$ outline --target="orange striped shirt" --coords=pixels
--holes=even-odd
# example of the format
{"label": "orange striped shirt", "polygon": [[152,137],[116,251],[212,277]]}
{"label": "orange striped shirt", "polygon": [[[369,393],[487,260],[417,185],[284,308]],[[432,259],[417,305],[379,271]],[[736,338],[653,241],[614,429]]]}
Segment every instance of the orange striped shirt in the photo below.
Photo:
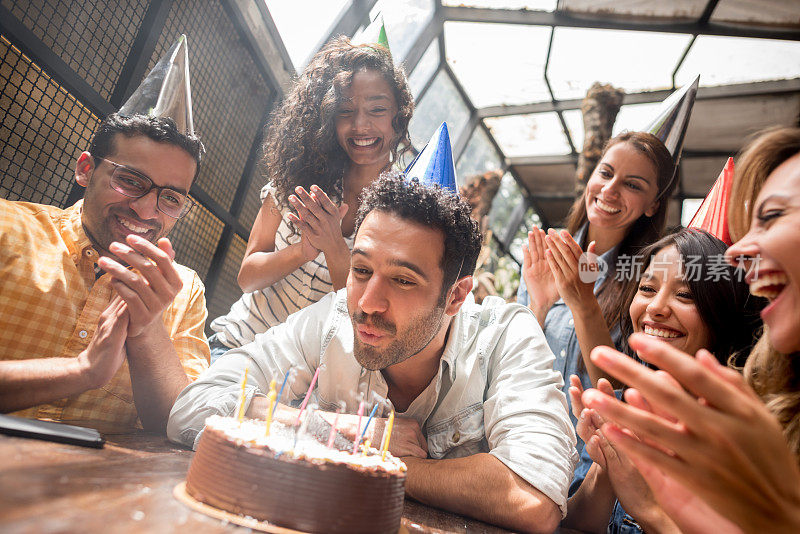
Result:
{"label": "orange striped shirt", "polygon": [[[93,336],[100,316],[112,299],[111,275],[105,274],[95,281],[95,269],[98,256],[81,225],[82,200],[65,210],[52,206],[0,199],[0,360],[17,360],[54,357],[75,357],[87,347]],[[18,411],[14,415],[85,424],[113,432],[141,428],[134,402],[127,358],[116,374],[105,386],[53,402]],[[184,286],[163,315],[163,321],[188,377],[193,380],[208,367],[209,349],[203,329],[207,315],[203,284],[195,272],[183,266],[176,264]]]}

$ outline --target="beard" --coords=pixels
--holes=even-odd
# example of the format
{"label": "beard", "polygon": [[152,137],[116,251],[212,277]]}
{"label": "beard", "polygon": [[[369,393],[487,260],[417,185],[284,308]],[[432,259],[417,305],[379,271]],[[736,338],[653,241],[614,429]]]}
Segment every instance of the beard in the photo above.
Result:
{"label": "beard", "polygon": [[[444,306],[438,305],[429,311],[425,311],[412,317],[407,327],[399,332],[395,324],[378,315],[369,315],[359,310],[351,314],[354,331],[354,357],[362,367],[371,370],[380,370],[403,361],[423,350],[432,340],[440,330],[444,315]],[[362,343],[355,330],[358,324],[367,325],[378,328],[396,337],[388,346],[383,349]]]}

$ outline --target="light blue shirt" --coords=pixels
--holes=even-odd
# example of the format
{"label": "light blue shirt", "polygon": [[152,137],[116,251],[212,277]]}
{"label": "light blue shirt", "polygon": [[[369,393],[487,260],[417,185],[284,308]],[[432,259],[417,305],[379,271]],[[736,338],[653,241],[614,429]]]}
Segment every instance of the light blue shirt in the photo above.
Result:
{"label": "light blue shirt", "polygon": [[[573,425],[577,425],[577,419],[571,414],[571,403],[568,393],[570,374],[578,375],[585,389],[594,387],[583,363],[579,342],[575,333],[573,316],[571,311],[561,298],[549,310],[545,319],[544,332],[547,342],[555,357],[553,369],[560,373],[564,381],[562,389],[566,396]],[[594,286],[595,295],[608,276],[614,276],[618,250],[618,246],[607,251],[599,257],[609,268],[602,272]],[[529,296],[525,282],[522,275],[517,295],[517,302],[525,306],[529,306]],[[620,348],[621,334],[619,328],[615,327],[611,333],[612,339],[617,348]],[[576,242],[581,243],[586,232],[587,224],[578,230],[574,238]],[[584,443],[577,437],[578,453],[582,451]]]}
{"label": "light blue shirt", "polygon": [[[400,417],[416,418],[426,439],[430,458],[439,459],[463,457],[482,452],[492,454],[528,483],[554,501],[565,514],[568,488],[576,461],[574,429],[569,420],[561,375],[553,371],[553,356],[532,313],[527,308],[489,296],[480,306],[469,299],[453,317],[437,374],[425,390]],[[179,395],[169,417],[167,432],[169,439],[194,447],[208,415],[232,416],[237,408],[243,369],[249,368],[246,396],[248,404],[254,395],[264,395],[274,377],[279,384],[290,365],[298,369],[288,400],[302,399],[317,368],[321,368],[316,392],[319,408],[333,411],[342,400],[351,414],[357,409],[357,390],[387,398],[388,386],[381,372],[363,369],[353,356],[354,333],[347,308],[345,288],[295,313],[284,322],[257,336],[253,342],[228,352]]]}

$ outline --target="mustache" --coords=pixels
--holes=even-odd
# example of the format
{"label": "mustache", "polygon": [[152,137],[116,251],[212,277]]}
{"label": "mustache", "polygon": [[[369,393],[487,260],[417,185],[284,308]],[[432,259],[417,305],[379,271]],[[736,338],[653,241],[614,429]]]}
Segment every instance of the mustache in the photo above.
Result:
{"label": "mustache", "polygon": [[358,310],[352,314],[352,319],[355,324],[360,324],[377,328],[383,330],[392,335],[396,334],[397,328],[395,324],[383,318],[379,315],[371,314],[367,314],[360,310]]}

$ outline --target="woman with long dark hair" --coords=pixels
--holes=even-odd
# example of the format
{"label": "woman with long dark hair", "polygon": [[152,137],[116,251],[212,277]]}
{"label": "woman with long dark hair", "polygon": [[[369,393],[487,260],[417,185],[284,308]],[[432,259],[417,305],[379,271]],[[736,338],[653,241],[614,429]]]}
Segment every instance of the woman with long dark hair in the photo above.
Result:
{"label": "woman with long dark hair", "polygon": [[693,355],[638,334],[630,338],[630,345],[642,359],[658,368],[657,372],[631,361],[628,357],[604,346],[592,351],[592,361],[631,387],[625,393],[626,404],[593,389],[583,393],[582,402],[605,419],[600,430],[608,443],[631,459],[661,508],[672,517],[684,533],[716,531],[731,524],[743,532],[800,532],[800,264],[797,253],[800,242],[800,128],[781,128],[761,133],[744,151],[737,166],[729,211],[731,237],[736,241],[726,254],[730,263],[744,269],[751,294],[767,298],[768,304],[761,312],[765,330],[744,365],[744,375],[722,365],[704,349]]}
{"label": "woman with long dark hair", "polygon": [[210,326],[217,332],[209,341],[212,351],[212,361],[227,350],[252,341],[256,335],[285,320],[288,315],[318,300],[328,292],[344,287],[349,267],[353,228],[361,191],[398,160],[399,154],[410,146],[408,126],[413,110],[413,101],[403,70],[395,65],[388,50],[377,44],[352,45],[346,37],[339,37],[315,55],[272,118],[264,148],[264,161],[268,182],[261,192],[262,206],[254,223],[238,277],[239,283],[245,293],[226,316],[217,318]]}
{"label": "woman with long dark hair", "polygon": [[[742,277],[725,260],[726,244],[704,230],[685,229],[667,236],[645,248],[636,259],[643,269],[642,277],[626,284],[623,293],[623,305],[627,312],[619,324],[625,340],[633,333],[642,333],[650,338],[660,340],[679,350],[693,354],[702,349],[709,351],[723,363],[748,353],[754,342],[760,323],[758,315],[762,300],[751,297]],[[581,399],[583,389],[577,376],[572,375],[570,391],[573,412],[579,420],[577,429],[587,444],[581,459],[591,465],[585,480],[570,501],[570,514],[564,524],[584,530],[618,532],[634,532],[637,524],[648,532],[666,532],[674,525],[658,505],[646,485],[625,455],[612,447],[598,430],[602,423],[592,410],[583,410]],[[600,379],[597,387],[609,395],[615,394],[608,380]],[[636,359],[636,354],[626,345],[626,352]]]}
{"label": "woman with long dark hair", "polygon": [[[549,345],[555,356],[554,368],[564,376],[564,392],[568,393],[568,377],[574,374],[578,375],[586,388],[591,387],[600,376],[593,367],[585,364],[577,329],[584,324],[596,324],[590,321],[581,321],[579,315],[602,318],[600,329],[608,338],[605,343],[620,347],[618,324],[622,308],[620,293],[627,276],[624,265],[644,246],[656,241],[664,231],[669,197],[675,185],[673,157],[661,141],[650,133],[626,132],[611,139],[607,144],[600,160],[590,177],[583,193],[574,203],[567,218],[567,230],[557,233],[551,229],[547,236],[538,228],[529,233],[528,246],[524,248],[523,282],[518,293],[518,302],[529,306],[542,326]],[[583,251],[594,252],[607,267],[605,275],[590,283],[582,283],[578,276],[578,261]],[[571,275],[561,275],[560,258],[552,254],[556,247],[568,247],[571,263],[563,269],[571,271]],[[579,440],[578,451],[583,448]]]}

